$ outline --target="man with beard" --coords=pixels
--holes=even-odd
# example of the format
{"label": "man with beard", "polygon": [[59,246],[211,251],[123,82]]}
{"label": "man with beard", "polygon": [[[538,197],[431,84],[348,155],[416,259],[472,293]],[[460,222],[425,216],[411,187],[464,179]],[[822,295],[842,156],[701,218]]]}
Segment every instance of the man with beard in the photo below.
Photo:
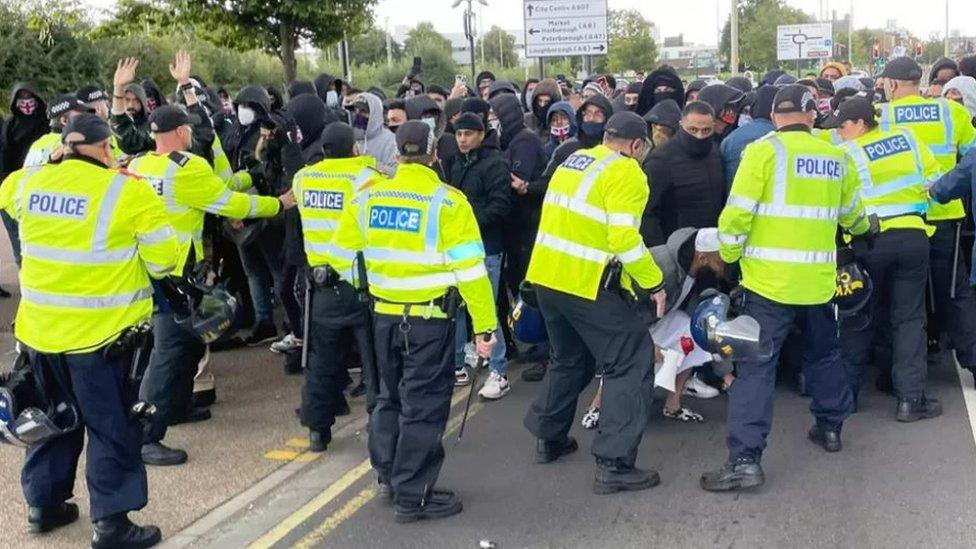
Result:
{"label": "man with beard", "polygon": [[642,116],[648,112],[658,103],[667,99],[673,99],[681,108],[685,103],[685,95],[683,83],[673,68],[667,65],[663,65],[649,75],[644,81],[639,96],[636,112]]}
{"label": "man with beard", "polygon": [[[109,98],[107,93],[99,87],[95,85],[89,85],[78,90],[76,94],[77,98],[103,120],[108,122],[110,113],[109,108]],[[114,134],[110,139],[114,157],[117,161],[121,162],[126,155],[119,146],[117,137]]]}
{"label": "man with beard", "polygon": [[554,79],[544,79],[536,85],[532,95],[531,106],[531,110],[524,115],[524,120],[525,126],[538,135],[542,139],[547,139],[549,134],[549,128],[547,116],[550,106],[564,99],[558,85]]}

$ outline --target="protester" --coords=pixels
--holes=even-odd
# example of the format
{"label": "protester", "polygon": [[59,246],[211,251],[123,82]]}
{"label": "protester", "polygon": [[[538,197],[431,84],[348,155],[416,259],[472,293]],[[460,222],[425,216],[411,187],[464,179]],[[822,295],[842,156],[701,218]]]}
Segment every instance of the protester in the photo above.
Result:
{"label": "protester", "polygon": [[741,125],[730,133],[727,138],[721,142],[720,149],[725,177],[725,186],[726,192],[730,189],[746,146],[775,130],[771,120],[772,103],[778,88],[770,85],[764,85],[757,90],[755,102],[751,110],[751,122],[745,125]]}
{"label": "protester", "polygon": [[678,129],[681,116],[681,109],[674,100],[669,99],[658,103],[643,117],[648,124],[652,150],[662,146],[667,141],[674,136]]}
{"label": "protester", "polygon": [[569,139],[576,137],[578,130],[578,124],[575,111],[568,102],[561,101],[554,104],[549,108],[546,120],[549,128],[546,144],[546,157],[551,158],[555,150],[561,145]]}
{"label": "protester", "polygon": [[639,97],[636,113],[642,116],[646,114],[658,103],[667,99],[672,99],[682,107],[685,103],[685,88],[679,76],[670,66],[665,65],[650,73],[644,81]]}
{"label": "protester", "polygon": [[948,99],[962,104],[969,112],[973,116],[974,124],[976,124],[976,79],[968,76],[957,76],[947,82],[943,88],[942,96]]}
{"label": "protester", "polygon": [[542,139],[548,139],[549,133],[549,121],[547,117],[550,106],[563,100],[562,94],[556,81],[552,79],[544,79],[537,84],[533,92],[529,110],[524,117],[524,123],[527,128],[534,132]]}
{"label": "protester", "polygon": [[356,136],[358,146],[361,154],[373,157],[377,163],[377,169],[389,176],[395,172],[397,166],[395,138],[393,133],[384,126],[382,101],[375,95],[370,93],[361,93],[352,104],[352,115],[351,120]]}

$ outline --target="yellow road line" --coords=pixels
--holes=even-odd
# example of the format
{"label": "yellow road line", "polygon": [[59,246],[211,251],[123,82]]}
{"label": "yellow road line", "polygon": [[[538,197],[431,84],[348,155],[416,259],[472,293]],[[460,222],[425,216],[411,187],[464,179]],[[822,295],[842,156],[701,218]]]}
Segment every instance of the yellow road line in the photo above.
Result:
{"label": "yellow road line", "polygon": [[308,438],[304,437],[298,437],[287,440],[284,445],[291,447],[301,449],[305,449],[309,448],[310,444]]}
{"label": "yellow road line", "polygon": [[293,460],[299,456],[299,452],[292,450],[272,450],[265,453],[264,457],[268,459],[282,461],[289,461]]}
{"label": "yellow road line", "polygon": [[293,547],[295,549],[308,549],[313,548],[347,519],[354,514],[374,497],[376,493],[373,488],[366,488],[350,500],[340,509],[328,518],[314,530],[299,540]]}
{"label": "yellow road line", "polygon": [[[344,492],[348,488],[372,470],[370,460],[367,459],[346,473],[317,496],[305,504],[292,514],[282,520],[279,524],[249,545],[249,549],[268,549],[283,539],[302,524]],[[365,490],[335,513],[331,515],[318,527],[299,542],[300,546],[310,537],[314,535],[320,536],[314,539],[319,541],[333,531],[375,496],[375,490]],[[449,437],[460,425],[463,412],[451,418],[445,430],[444,438]],[[453,396],[451,404],[452,408],[467,398],[468,391],[462,391]],[[469,419],[483,407],[483,402],[472,402]],[[475,390],[472,383],[469,391]]]}

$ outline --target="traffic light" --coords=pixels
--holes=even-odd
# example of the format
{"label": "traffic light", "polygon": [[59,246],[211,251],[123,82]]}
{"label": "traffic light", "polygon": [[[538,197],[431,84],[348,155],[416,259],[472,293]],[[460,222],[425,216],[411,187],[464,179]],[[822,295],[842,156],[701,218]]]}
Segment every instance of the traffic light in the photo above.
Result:
{"label": "traffic light", "polygon": [[881,56],[880,46],[878,44],[874,44],[872,47],[871,53],[872,59],[879,59]]}

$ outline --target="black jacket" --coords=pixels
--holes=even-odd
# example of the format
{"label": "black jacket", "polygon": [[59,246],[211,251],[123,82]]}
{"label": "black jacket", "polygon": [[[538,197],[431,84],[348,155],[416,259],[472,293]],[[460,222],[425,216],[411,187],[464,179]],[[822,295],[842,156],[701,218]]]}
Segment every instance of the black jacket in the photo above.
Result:
{"label": "black jacket", "polygon": [[[493,98],[490,102],[501,124],[500,144],[510,173],[525,181],[532,181],[540,177],[546,166],[548,160],[542,140],[531,130],[525,127],[521,105],[517,98],[507,94]],[[534,194],[519,195],[513,191],[514,209],[508,224],[507,241],[529,243],[534,241],[541,214],[542,195]]]}
{"label": "black jacket", "polygon": [[713,144],[710,151],[702,158],[695,158],[688,154],[679,137],[675,136],[649,154],[642,166],[648,177],[650,196],[642,220],[640,231],[646,246],[664,245],[670,235],[680,228],[691,227],[700,228],[717,226],[718,218],[725,203],[726,193],[721,159],[717,145]]}
{"label": "black jacket", "polygon": [[[22,168],[28,152],[32,144],[38,139],[51,131],[46,115],[46,104],[32,86],[26,83],[17,83],[12,89],[9,107],[11,115],[8,119],[2,121],[2,128],[0,128],[0,182],[12,172]],[[25,115],[15,108],[17,95],[22,91],[28,92],[37,100],[37,104],[33,112],[29,115]]]}
{"label": "black jacket", "polygon": [[445,168],[449,183],[463,192],[470,202],[481,233],[486,255],[493,255],[503,252],[502,242],[503,226],[512,209],[513,195],[510,182],[510,173],[503,156],[495,149],[482,147],[468,154],[457,153]]}

